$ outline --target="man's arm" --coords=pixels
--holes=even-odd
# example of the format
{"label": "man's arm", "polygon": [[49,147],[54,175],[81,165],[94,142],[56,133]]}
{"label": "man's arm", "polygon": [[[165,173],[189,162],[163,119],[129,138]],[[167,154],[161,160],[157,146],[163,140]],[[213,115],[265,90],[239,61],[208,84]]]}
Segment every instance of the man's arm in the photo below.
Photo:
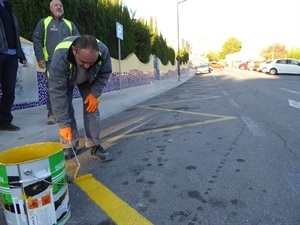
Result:
{"label": "man's arm", "polygon": [[44,38],[44,31],[45,33],[44,26],[44,19],[41,19],[38,23],[34,31],[33,36],[33,45],[36,58],[38,62],[39,67],[41,68],[45,68],[44,55],[43,56]]}
{"label": "man's arm", "polygon": [[67,96],[69,87],[68,86],[69,63],[66,58],[67,53],[63,50],[58,50],[54,52],[53,59],[50,66],[50,75],[48,80],[49,88],[49,93],[53,112],[55,116],[60,128],[70,127],[71,121],[69,116],[68,111],[69,104]]}
{"label": "man's arm", "polygon": [[76,26],[73,22],[71,22],[72,26],[72,34],[70,35],[75,36],[79,36],[80,34]]}

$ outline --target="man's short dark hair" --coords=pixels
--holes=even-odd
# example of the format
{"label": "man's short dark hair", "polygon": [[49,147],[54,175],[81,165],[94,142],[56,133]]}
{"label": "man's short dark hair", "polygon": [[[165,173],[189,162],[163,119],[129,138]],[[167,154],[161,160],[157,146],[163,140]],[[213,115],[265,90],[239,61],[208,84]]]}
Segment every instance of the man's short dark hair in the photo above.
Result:
{"label": "man's short dark hair", "polygon": [[77,50],[82,49],[89,49],[94,50],[99,52],[99,48],[97,39],[94,37],[90,35],[82,35],[81,38],[80,36],[76,42],[75,47]]}

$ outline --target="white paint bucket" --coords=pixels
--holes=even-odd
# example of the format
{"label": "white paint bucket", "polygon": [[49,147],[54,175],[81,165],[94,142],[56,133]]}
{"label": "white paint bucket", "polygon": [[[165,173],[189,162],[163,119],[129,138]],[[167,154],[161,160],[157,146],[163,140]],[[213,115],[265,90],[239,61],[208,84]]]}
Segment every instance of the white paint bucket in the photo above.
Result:
{"label": "white paint bucket", "polygon": [[57,224],[62,225],[66,223],[70,217],[71,213],[69,203],[69,197],[64,155],[63,147],[60,143],[50,142],[26,145],[6,150],[0,154],[0,198],[2,203],[7,224],[10,225],[52,225]]}

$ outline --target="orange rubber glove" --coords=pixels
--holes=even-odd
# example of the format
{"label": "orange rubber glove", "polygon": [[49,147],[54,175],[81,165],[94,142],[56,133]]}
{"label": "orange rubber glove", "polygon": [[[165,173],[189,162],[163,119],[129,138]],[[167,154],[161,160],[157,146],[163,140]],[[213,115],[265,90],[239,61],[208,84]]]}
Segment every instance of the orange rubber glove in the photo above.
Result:
{"label": "orange rubber glove", "polygon": [[90,113],[95,112],[98,107],[99,103],[99,100],[96,98],[90,93],[89,93],[84,102],[84,104],[88,104],[86,111]]}
{"label": "orange rubber glove", "polygon": [[60,136],[66,141],[71,141],[72,139],[72,134],[71,127],[67,127],[63,128],[60,128],[59,133],[60,131]]}

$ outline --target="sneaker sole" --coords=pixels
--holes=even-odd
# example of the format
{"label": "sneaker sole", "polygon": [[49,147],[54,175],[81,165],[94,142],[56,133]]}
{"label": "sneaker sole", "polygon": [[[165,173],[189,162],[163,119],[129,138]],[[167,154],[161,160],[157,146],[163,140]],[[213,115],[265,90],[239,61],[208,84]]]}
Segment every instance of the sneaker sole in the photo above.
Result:
{"label": "sneaker sole", "polygon": [[113,157],[103,160],[96,156],[92,155],[91,154],[91,158],[96,159],[102,162],[107,162],[112,160],[113,158]]}

